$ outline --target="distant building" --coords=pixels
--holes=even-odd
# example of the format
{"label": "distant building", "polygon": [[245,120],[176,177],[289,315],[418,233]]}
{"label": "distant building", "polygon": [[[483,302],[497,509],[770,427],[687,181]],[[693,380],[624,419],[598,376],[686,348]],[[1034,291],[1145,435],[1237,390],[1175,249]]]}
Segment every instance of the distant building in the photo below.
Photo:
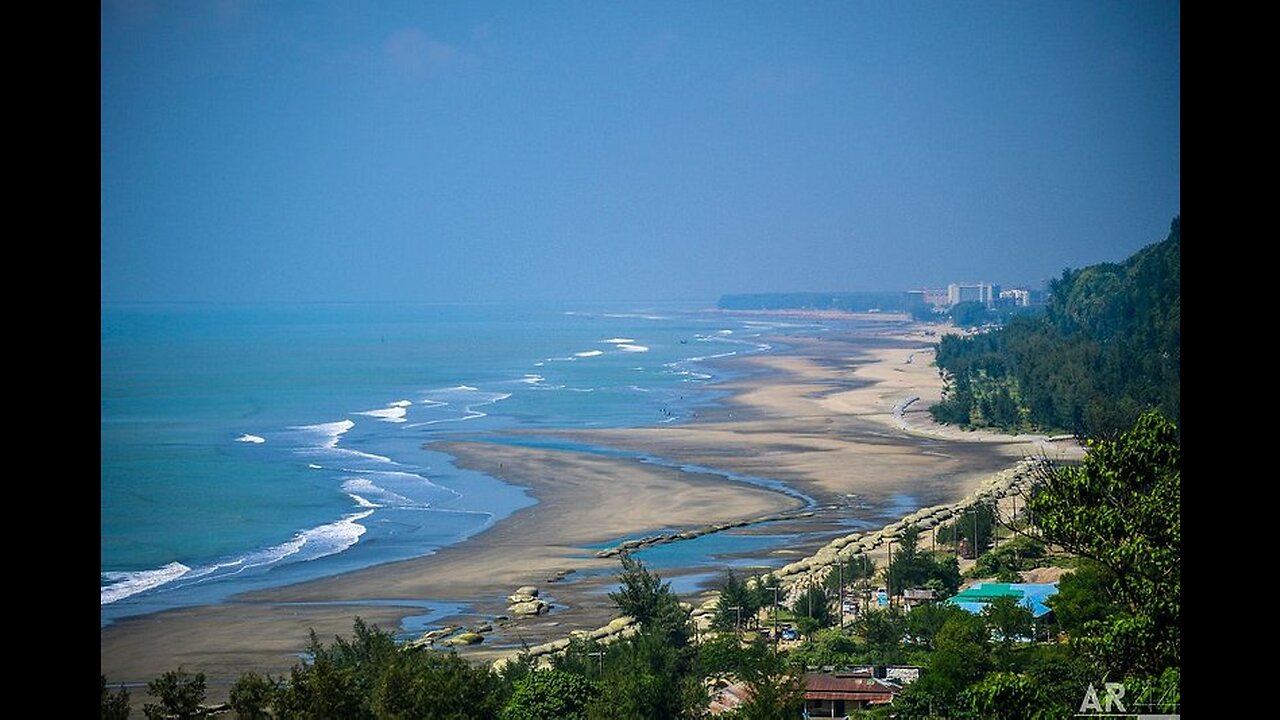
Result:
{"label": "distant building", "polygon": [[1006,290],[999,291],[999,304],[1004,305],[1020,307],[1026,307],[1031,305],[1031,291],[1026,288],[1014,288]]}
{"label": "distant building", "polygon": [[936,599],[936,593],[933,589],[923,588],[904,589],[902,596],[904,604],[909,610],[919,605],[931,602]]}
{"label": "distant building", "polygon": [[986,307],[990,308],[994,306],[996,298],[1000,296],[1000,286],[986,283],[964,284],[953,283],[948,285],[947,294],[947,303],[950,307],[963,302],[980,302]]}
{"label": "distant building", "polygon": [[923,304],[923,305],[937,308],[946,307],[949,305],[947,292],[943,290],[934,290],[926,288],[915,290],[910,290],[906,291],[907,307],[911,307]]}

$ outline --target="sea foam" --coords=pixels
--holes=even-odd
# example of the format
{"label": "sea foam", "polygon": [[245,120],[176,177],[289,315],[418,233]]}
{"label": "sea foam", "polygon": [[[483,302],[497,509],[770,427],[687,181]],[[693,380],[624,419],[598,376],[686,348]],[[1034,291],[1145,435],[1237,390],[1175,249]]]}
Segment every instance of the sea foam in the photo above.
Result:
{"label": "sea foam", "polygon": [[635,352],[637,353],[648,352],[650,348],[648,346],[624,343],[622,343],[617,345],[618,349],[627,352]]}
{"label": "sea foam", "polygon": [[295,426],[290,429],[308,431],[317,434],[324,438],[323,447],[332,448],[336,446],[341,436],[355,426],[354,421],[346,419],[341,421],[303,426]]}
{"label": "sea foam", "polygon": [[603,354],[603,351],[597,350],[590,350],[586,351],[574,353],[575,357],[585,358],[598,356]]}
{"label": "sea foam", "polygon": [[246,433],[236,439],[237,442],[257,444],[265,443],[265,439],[259,436]]}
{"label": "sea foam", "polygon": [[110,583],[101,587],[101,604],[106,605],[155,587],[168,583],[190,572],[191,568],[179,562],[173,562],[158,569],[132,572],[104,572],[100,575]]}
{"label": "sea foam", "polygon": [[358,412],[355,414],[378,418],[388,422],[405,422],[406,407],[393,403],[390,407]]}

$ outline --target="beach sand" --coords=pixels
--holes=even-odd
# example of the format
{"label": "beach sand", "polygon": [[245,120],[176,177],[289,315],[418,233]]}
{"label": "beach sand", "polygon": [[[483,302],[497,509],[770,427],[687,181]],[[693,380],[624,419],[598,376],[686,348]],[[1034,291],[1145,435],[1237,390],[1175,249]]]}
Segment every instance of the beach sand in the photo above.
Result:
{"label": "beach sand", "polygon": [[[607,596],[619,567],[617,558],[597,558],[593,547],[655,532],[692,529],[711,523],[745,520],[800,507],[798,498],[713,474],[681,471],[627,457],[467,440],[431,445],[455,456],[460,467],[480,470],[527,488],[540,501],[461,543],[431,555],[277,589],[246,594],[220,606],[182,609],[119,621],[101,632],[101,666],[110,683],[141,682],[179,666],[208,675],[210,700],[222,700],[231,683],[245,670],[283,674],[296,662],[312,627],[324,641],[349,632],[355,614],[390,631],[420,608],[369,603],[405,599],[461,603],[469,607],[453,624],[480,622],[506,612],[506,596],[522,585],[537,585],[557,608],[549,615],[524,618],[489,635],[483,645],[465,650],[471,658],[489,659],[578,630],[603,626],[615,613]],[[1078,452],[1029,435],[1016,438],[937,427],[925,410],[940,397],[942,382],[931,360],[937,329],[919,325],[870,338],[833,333],[817,338],[777,337],[788,349],[732,359],[726,365],[742,377],[719,386],[732,394],[691,422],[649,428],[537,433],[741,474],[781,480],[817,500],[814,517],[770,523],[770,531],[808,533],[794,545],[761,561],[776,566],[813,550],[834,533],[849,531],[844,522],[909,499],[917,505],[954,501],[973,490],[982,478],[1027,455],[1046,454],[1056,459]],[[563,581],[547,582],[563,571],[573,571]],[[900,413],[905,399],[920,398]]]}

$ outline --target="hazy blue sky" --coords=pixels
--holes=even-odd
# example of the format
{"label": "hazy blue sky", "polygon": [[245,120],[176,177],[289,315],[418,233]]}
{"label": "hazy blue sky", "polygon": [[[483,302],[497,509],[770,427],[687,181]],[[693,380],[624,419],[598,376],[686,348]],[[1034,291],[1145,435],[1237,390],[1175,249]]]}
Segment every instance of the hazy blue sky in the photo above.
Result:
{"label": "hazy blue sky", "polygon": [[551,300],[714,299],[723,293],[801,290],[884,290],[978,280],[1035,286],[1065,268],[1118,260],[1163,237],[1180,207],[1180,10],[1178,2],[712,2],[395,2],[103,0],[101,12],[101,297],[105,300],[507,300],[528,296]]}

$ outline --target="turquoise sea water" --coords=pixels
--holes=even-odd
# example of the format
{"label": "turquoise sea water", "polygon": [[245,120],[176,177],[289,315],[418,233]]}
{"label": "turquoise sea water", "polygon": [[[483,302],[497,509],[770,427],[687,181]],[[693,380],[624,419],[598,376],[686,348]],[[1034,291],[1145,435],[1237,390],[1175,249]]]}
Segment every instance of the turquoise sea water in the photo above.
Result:
{"label": "turquoise sea water", "polygon": [[[123,616],[221,600],[239,591],[277,585],[424,554],[483,530],[533,500],[523,491],[480,473],[456,469],[447,455],[421,449],[431,439],[478,436],[503,428],[625,427],[684,421],[717,397],[715,358],[770,350],[761,335],[778,331],[778,323],[698,311],[711,303],[673,305],[546,308],[481,305],[103,305],[101,320],[101,603],[103,625]],[[790,323],[788,332],[816,332],[820,326]]]}

